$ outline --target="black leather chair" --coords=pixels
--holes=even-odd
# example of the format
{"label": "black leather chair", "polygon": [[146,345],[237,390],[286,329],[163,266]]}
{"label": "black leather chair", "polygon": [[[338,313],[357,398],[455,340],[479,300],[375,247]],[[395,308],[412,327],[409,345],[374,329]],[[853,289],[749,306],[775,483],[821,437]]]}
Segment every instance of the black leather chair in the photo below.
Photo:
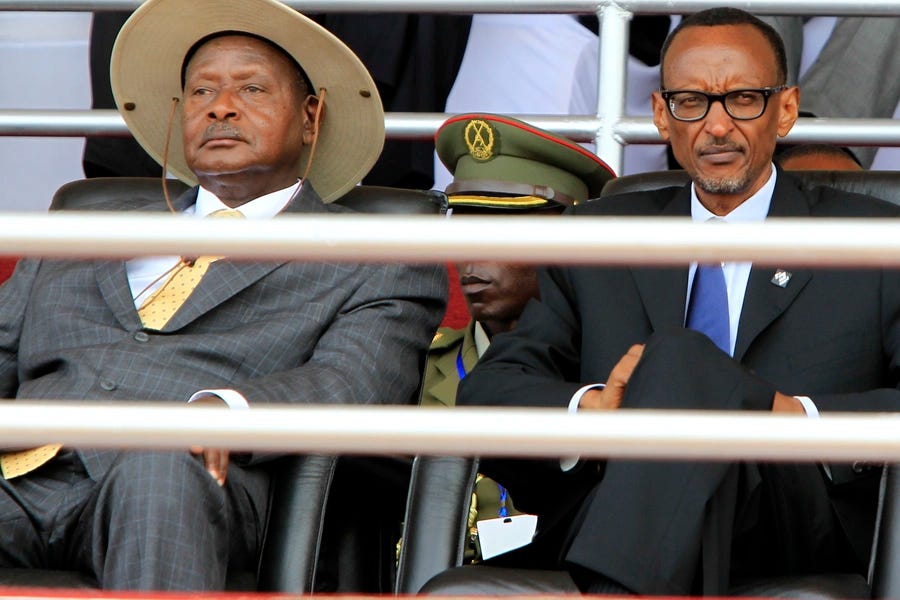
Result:
{"label": "black leather chair", "polygon": [[[159,199],[162,195],[161,180],[156,178],[134,177],[109,177],[77,180],[62,185],[51,200],[50,210],[95,210],[97,206],[105,206],[111,199],[121,202],[142,199]],[[447,199],[444,193],[432,190],[413,190],[376,186],[356,186],[335,202],[361,213],[406,214],[438,214],[446,210]],[[170,198],[174,200],[189,188],[179,180],[168,179],[167,184]]]}
{"label": "black leather chair", "polygon": [[[455,512],[450,519],[441,510],[467,512],[467,501],[444,498],[443,486],[448,486],[446,494],[458,492],[456,498],[467,498],[465,484],[473,483],[477,461],[471,459],[418,457],[412,480],[412,493],[407,512],[407,530],[404,536],[404,553],[401,557],[397,593],[419,593],[429,595],[494,595],[579,594],[578,588],[566,572],[517,569],[482,566],[460,566],[466,523]],[[824,599],[849,598],[900,598],[900,465],[891,465],[883,470],[876,531],[868,579],[855,574],[836,574],[774,578],[744,583],[731,589],[728,595],[752,597],[774,597]]]}
{"label": "black leather chair", "polygon": [[[473,595],[578,594],[578,589],[568,574],[562,571],[547,571],[462,565],[467,526],[468,503],[478,465],[477,459],[461,457],[442,457],[420,456],[415,459],[407,504],[404,533],[396,581],[397,594]],[[900,597],[900,465],[884,469],[873,552],[868,579],[854,574],[837,574],[775,578],[740,583],[729,594],[740,596],[826,598],[885,598]],[[827,185],[849,191],[871,195],[900,204],[900,171],[794,171],[805,187]],[[684,171],[662,171],[619,177],[608,182],[601,192],[601,198],[613,194],[685,185],[690,179]]]}
{"label": "black leather chair", "polygon": [[[272,475],[269,515],[260,562],[254,571],[228,573],[227,589],[231,591],[254,591],[299,594],[310,593],[322,587],[317,580],[320,550],[325,529],[326,505],[339,461],[336,456],[283,456],[267,465]],[[144,199],[159,200],[163,194],[160,180],[155,178],[117,177],[78,180],[66,184],[57,191],[51,202],[50,210],[90,210],[106,205],[109,200],[142,204]],[[447,198],[442,192],[397,189],[373,186],[361,186],[351,190],[336,202],[360,212],[422,214],[438,214],[446,209]],[[91,577],[75,571],[39,569],[0,568],[0,587],[96,588],[97,584]],[[170,198],[176,198],[188,188],[178,180],[167,180]]]}
{"label": "black leather chair", "polygon": [[[228,572],[226,586],[229,591],[261,591],[300,594],[309,593],[314,589],[316,567],[323,528],[324,506],[335,468],[336,457],[311,455],[307,456],[285,456],[273,461],[268,467],[272,475],[269,515],[262,554],[257,568],[253,571]],[[0,587],[83,588],[97,588],[97,582],[91,577],[76,571],[41,569],[0,568]]]}
{"label": "black leather chair", "polygon": [[[334,483],[327,503],[317,589],[322,592],[379,594],[393,591],[396,565],[396,543],[399,538],[410,475],[412,459],[407,457],[389,457],[348,456],[339,458]],[[364,213],[399,214],[441,214],[446,212],[447,198],[441,191],[409,190],[375,186],[358,186],[339,199],[338,203]],[[414,403],[414,398],[396,400],[400,402]]]}
{"label": "black leather chair", "polygon": [[[871,195],[900,205],[900,174],[896,171],[789,171],[790,174],[800,179],[803,186],[810,188],[824,185],[841,189],[850,192]],[[675,186],[681,186],[689,182],[689,176],[683,170],[671,170],[629,175],[616,178],[608,182],[601,191],[601,198],[610,195],[627,192],[643,191]]]}

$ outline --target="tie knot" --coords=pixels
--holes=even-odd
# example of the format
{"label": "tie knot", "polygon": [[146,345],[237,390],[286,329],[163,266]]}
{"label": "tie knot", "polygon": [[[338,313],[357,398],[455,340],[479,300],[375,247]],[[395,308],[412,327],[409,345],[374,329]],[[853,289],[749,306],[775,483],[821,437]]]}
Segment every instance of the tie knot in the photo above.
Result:
{"label": "tie knot", "polygon": [[217,218],[246,218],[239,210],[231,209],[219,209],[209,214],[208,217]]}

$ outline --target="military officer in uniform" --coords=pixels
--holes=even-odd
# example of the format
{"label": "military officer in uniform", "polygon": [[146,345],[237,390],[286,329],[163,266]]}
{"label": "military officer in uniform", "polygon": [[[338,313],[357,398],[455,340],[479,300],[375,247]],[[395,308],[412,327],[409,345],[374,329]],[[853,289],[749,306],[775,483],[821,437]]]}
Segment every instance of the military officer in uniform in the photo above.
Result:
{"label": "military officer in uniform", "polygon": [[[438,130],[435,141],[438,156],[455,178],[446,190],[451,215],[490,215],[508,217],[519,215],[558,215],[567,207],[597,196],[605,183],[615,175],[603,161],[576,143],[509,117],[489,114],[463,114],[449,119]],[[471,262],[457,265],[461,287],[472,319],[464,329],[441,328],[433,340],[427,360],[420,403],[424,406],[455,406],[457,386],[486,350],[493,336],[513,329],[526,304],[539,293],[534,265],[491,262]],[[468,559],[479,558],[480,550],[475,527],[482,520],[518,514],[504,488],[492,480],[479,475],[470,512],[471,547],[466,550]],[[506,224],[498,218],[498,227]]]}

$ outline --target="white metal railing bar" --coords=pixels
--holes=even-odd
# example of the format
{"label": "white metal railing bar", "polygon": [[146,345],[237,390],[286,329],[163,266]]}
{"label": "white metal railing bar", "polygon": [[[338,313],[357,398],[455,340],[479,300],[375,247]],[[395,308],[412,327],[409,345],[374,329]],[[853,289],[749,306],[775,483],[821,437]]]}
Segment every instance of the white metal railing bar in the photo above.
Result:
{"label": "white metal railing bar", "polygon": [[95,403],[0,401],[0,438],[5,446],[30,446],[53,441],[76,447],[185,448],[193,444],[231,449],[336,454],[407,454],[552,457],[562,456],[724,460],[743,459],[757,460],[900,461],[900,414],[829,414],[817,419],[752,412],[684,411],[642,411],[628,410],[569,413],[564,409],[456,408],[450,410],[392,406],[365,406],[265,405],[242,411],[165,404]]}
{"label": "white metal railing bar", "polygon": [[[307,12],[344,12],[483,13],[593,13],[606,6],[617,5],[628,12],[664,14],[683,14],[723,5],[722,0],[622,0],[614,2],[607,0],[516,0],[515,4],[507,0],[284,0],[285,4]],[[896,16],[900,7],[898,0],[865,0],[857,2],[845,0],[741,0],[739,8],[760,14],[796,14],[882,16]],[[0,0],[0,10],[49,11],[86,11],[131,10],[141,5],[142,0]]]}
{"label": "white metal railing bar", "polygon": [[770,219],[761,223],[734,223],[725,228],[710,228],[686,219],[642,218],[588,218],[548,220],[540,217],[517,217],[516,227],[498,226],[497,218],[369,215],[285,215],[273,220],[240,221],[189,219],[158,214],[59,212],[48,214],[0,213],[5,232],[0,237],[0,255],[82,258],[152,255],[227,255],[239,259],[331,260],[353,262],[443,262],[447,260],[490,260],[555,264],[629,264],[684,265],[692,261],[745,260],[786,268],[791,265],[876,266],[900,266],[900,238],[897,221],[882,219]]}
{"label": "white metal railing bar", "polygon": [[[629,131],[619,128],[624,116],[625,76],[628,39],[628,23],[634,13],[682,14],[721,5],[721,0],[681,0],[676,3],[669,0],[518,0],[514,7],[504,0],[286,0],[286,4],[308,12],[376,12],[459,13],[596,13],[600,21],[601,35],[596,119],[588,122],[591,126],[590,137],[576,136],[578,141],[594,141],[597,151],[615,172],[622,172],[625,143],[652,143],[656,138],[652,128],[641,132],[640,142],[629,140]],[[846,0],[743,0],[742,9],[761,14],[896,16],[900,13],[900,0],[874,0],[853,3]],[[142,3],[137,0],[51,0],[0,0],[0,10],[132,10]],[[867,138],[858,142],[854,140],[852,121],[845,133],[841,125],[837,126],[837,135],[832,135],[830,129],[812,130],[810,140],[801,135],[790,136],[789,141],[800,143],[807,141],[867,145],[900,145],[900,135],[889,135],[885,141],[874,142]],[[412,132],[390,122],[389,116],[387,131],[389,136],[399,138],[428,137],[438,126],[434,123],[427,124],[428,133],[418,128]],[[630,125],[647,125],[639,120],[631,120]],[[565,136],[565,131],[550,129]],[[44,132],[53,130],[52,124]],[[884,139],[884,131],[877,137]]]}
{"label": "white metal railing bar", "polygon": [[[43,110],[1,109],[0,114],[0,136],[17,136],[80,137],[87,135],[119,137],[130,134],[117,110]],[[826,142],[853,145],[900,146],[900,120],[888,119],[823,119],[801,118],[785,139],[793,143],[811,143]],[[386,114],[387,137],[391,139],[431,139],[439,126],[451,115],[447,113],[414,113],[395,112]],[[517,115],[535,126],[581,142],[593,141],[595,132],[604,120],[589,116]],[[659,135],[650,118],[624,117],[609,128],[616,139],[629,144],[651,144],[660,143]]]}

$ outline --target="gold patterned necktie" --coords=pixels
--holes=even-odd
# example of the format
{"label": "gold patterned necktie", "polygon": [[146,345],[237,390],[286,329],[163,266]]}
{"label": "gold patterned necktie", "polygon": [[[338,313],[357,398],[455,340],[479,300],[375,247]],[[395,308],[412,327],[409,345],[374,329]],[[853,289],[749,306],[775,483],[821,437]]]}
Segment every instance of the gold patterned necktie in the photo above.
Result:
{"label": "gold patterned necktie", "polygon": [[[211,263],[223,257],[217,256],[203,256],[198,258],[190,265],[183,261],[163,284],[138,310],[144,326],[150,329],[161,329],[195,289]],[[0,454],[0,472],[6,480],[26,474],[38,468],[52,459],[62,449],[62,444],[49,444],[36,448]],[[210,217],[223,218],[243,218],[243,214],[238,210],[223,209],[210,213]]]}
{"label": "gold patterned necktie", "polygon": [[27,473],[36,469],[50,460],[58,453],[62,446],[61,444],[50,444],[39,447],[15,452],[11,452],[0,455],[0,471],[5,479],[9,480],[13,478]]}
{"label": "gold patterned necktie", "polygon": [[[144,326],[149,329],[161,330],[196,288],[212,263],[222,258],[221,256],[202,256],[190,263],[183,261],[178,265],[169,277],[137,310]],[[223,218],[244,218],[240,211],[223,209],[212,213],[208,217]]]}

